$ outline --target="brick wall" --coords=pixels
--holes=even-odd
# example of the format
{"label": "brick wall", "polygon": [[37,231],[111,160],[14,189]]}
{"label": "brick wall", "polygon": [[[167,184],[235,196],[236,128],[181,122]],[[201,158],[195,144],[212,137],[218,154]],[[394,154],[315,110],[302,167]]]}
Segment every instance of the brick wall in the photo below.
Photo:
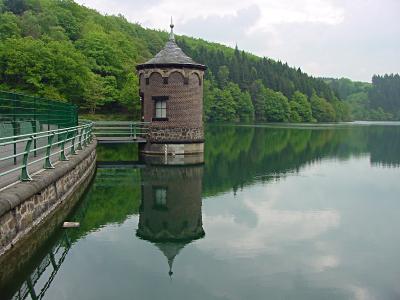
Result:
{"label": "brick wall", "polygon": [[[204,139],[203,124],[203,71],[191,69],[148,69],[140,71],[139,75],[140,79],[140,90],[143,96],[143,111],[144,121],[151,122],[149,140],[151,142],[159,142],[166,141],[183,142],[200,141]],[[152,96],[168,96],[167,105],[167,120],[163,121],[152,120],[155,115],[155,103]]]}

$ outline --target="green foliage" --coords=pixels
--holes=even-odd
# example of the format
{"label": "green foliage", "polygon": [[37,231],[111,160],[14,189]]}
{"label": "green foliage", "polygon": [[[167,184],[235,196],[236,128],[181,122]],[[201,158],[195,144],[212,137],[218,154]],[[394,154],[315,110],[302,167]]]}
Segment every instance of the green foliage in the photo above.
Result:
{"label": "green foliage", "polygon": [[82,100],[81,96],[90,77],[90,72],[85,59],[69,42],[63,42],[53,41],[46,43],[40,40],[36,40],[30,38],[14,38],[5,40],[0,46],[0,78],[2,82],[6,82],[11,89],[34,93],[46,97],[63,100],[70,99],[71,101],[79,104]]}
{"label": "green foliage", "polygon": [[207,120],[217,122],[231,122],[236,121],[236,106],[233,98],[227,89],[222,90],[218,88],[214,88],[209,97],[210,97],[209,102],[209,113],[207,116]]}
{"label": "green foliage", "polygon": [[220,66],[218,70],[217,77],[219,85],[220,88],[224,88],[228,83],[229,79],[229,70],[227,66]]}
{"label": "green foliage", "polygon": [[290,108],[288,100],[281,92],[276,92],[266,87],[265,94],[265,113],[267,121],[272,122],[288,122],[290,115]]}
{"label": "green foliage", "polygon": [[323,98],[319,97],[314,93],[311,97],[310,100],[311,105],[312,109],[312,114],[315,119],[319,122],[334,122],[336,119],[336,113],[333,107],[328,101]]}
{"label": "green foliage", "polygon": [[266,112],[266,103],[265,98],[266,90],[261,80],[255,80],[251,86],[250,91],[253,104],[255,113],[255,120],[261,122],[266,121],[265,110]]}
{"label": "green foliage", "polygon": [[346,122],[351,120],[351,117],[350,108],[348,104],[342,101],[338,100],[337,100],[333,102],[333,107],[336,113],[336,121],[339,122],[344,121]]}
{"label": "green foliage", "polygon": [[338,79],[324,79],[344,100],[345,104],[334,101],[333,104],[338,115],[336,120],[346,120],[350,119],[363,120],[400,120],[398,112],[400,111],[400,74],[388,74],[381,76],[373,75],[372,83],[356,82],[344,78]]}
{"label": "green foliage", "polygon": [[323,80],[335,91],[340,98],[345,99],[349,97],[351,95],[357,93],[363,92],[367,92],[371,88],[371,84],[366,82],[351,81],[350,79],[346,78],[335,79],[331,78],[324,78]]}
{"label": "green foliage", "polygon": [[385,111],[391,113],[396,112],[400,110],[400,74],[395,74],[387,75],[382,76],[373,76],[372,81],[372,87],[369,91],[368,96],[369,94],[370,107],[373,109],[377,109],[381,108]]}
{"label": "green foliage", "polygon": [[293,95],[290,102],[291,114],[290,120],[294,122],[314,122],[315,120],[312,115],[312,112],[311,105],[308,100],[306,95],[298,91],[296,91]]}
{"label": "green foliage", "polygon": [[7,13],[0,14],[0,40],[4,40],[7,38],[20,36],[21,32],[21,30],[18,25],[18,18],[13,14],[9,12],[5,12]]}
{"label": "green foliage", "polygon": [[[95,11],[81,6],[70,0],[0,0],[0,70],[1,88],[7,90],[16,90],[76,103],[84,110],[92,112],[129,113],[138,119],[140,114],[138,91],[138,82],[134,66],[149,59],[163,47],[168,37],[167,33],[143,28],[137,24],[131,24],[123,16],[104,16]],[[208,66],[204,88],[204,111],[206,120],[234,122],[267,121],[281,121],[295,120],[305,122],[313,121],[307,100],[314,92],[331,103],[336,101],[335,93],[323,80],[312,78],[298,69],[291,68],[287,64],[266,58],[261,58],[239,50],[197,39],[182,36],[177,38],[177,42],[185,52],[195,60]],[[288,99],[296,95],[296,91],[302,92],[305,98],[289,104]],[[334,108],[341,109],[340,105],[334,104]]]}

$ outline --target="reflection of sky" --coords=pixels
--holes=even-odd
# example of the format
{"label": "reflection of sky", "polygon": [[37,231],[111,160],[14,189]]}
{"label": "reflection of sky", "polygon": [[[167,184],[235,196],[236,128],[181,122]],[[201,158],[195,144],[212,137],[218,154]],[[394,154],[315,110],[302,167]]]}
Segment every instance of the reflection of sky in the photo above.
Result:
{"label": "reflection of sky", "polygon": [[398,215],[400,187],[400,169],[371,167],[368,156],[344,161],[327,160],[302,168],[298,175],[294,174],[273,182],[245,187],[234,196],[231,192],[203,200],[203,221],[206,234],[205,238],[186,246],[175,260],[173,280],[169,279],[166,259],[154,245],[136,238],[135,233],[138,222],[138,216],[131,217],[121,225],[109,225],[77,242],[71,250],[47,295],[47,299],[190,299],[399,299],[400,265],[399,261],[400,245],[397,239],[400,222]]}

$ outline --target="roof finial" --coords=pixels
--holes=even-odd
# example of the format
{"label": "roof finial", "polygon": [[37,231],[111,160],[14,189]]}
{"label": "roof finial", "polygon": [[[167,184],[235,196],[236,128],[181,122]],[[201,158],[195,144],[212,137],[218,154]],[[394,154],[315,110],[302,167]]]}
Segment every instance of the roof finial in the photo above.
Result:
{"label": "roof finial", "polygon": [[175,40],[174,35],[173,29],[174,27],[172,16],[171,17],[171,22],[170,27],[171,29],[169,39],[174,41]]}

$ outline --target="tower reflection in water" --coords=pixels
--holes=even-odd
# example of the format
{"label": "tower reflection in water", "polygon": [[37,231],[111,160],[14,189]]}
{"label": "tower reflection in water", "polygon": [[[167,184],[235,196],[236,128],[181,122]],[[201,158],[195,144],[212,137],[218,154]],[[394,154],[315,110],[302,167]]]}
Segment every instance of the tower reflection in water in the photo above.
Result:
{"label": "tower reflection in water", "polygon": [[169,274],[171,277],[173,273],[172,269],[174,260],[179,253],[185,246],[193,241],[204,237],[205,233],[202,226],[201,198],[203,169],[203,165],[189,166],[160,166],[149,166],[141,170],[142,180],[142,198],[137,236],[143,239],[151,242],[158,247],[168,260],[169,268]]}

